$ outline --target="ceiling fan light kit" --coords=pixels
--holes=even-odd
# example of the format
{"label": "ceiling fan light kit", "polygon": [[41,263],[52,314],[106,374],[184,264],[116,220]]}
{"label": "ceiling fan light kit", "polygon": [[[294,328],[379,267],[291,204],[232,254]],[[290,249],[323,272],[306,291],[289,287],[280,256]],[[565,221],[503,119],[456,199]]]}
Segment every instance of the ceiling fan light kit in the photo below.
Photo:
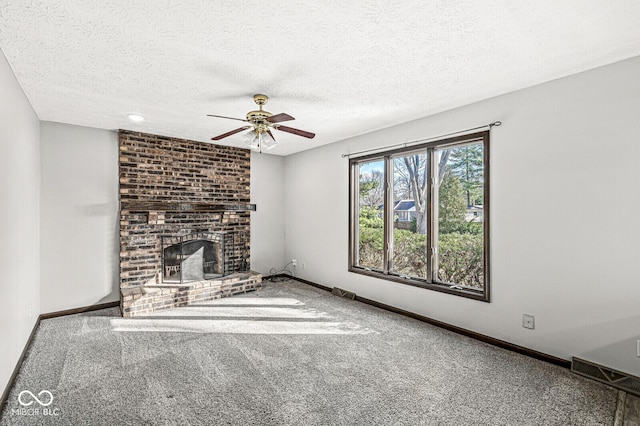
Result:
{"label": "ceiling fan light kit", "polygon": [[259,106],[258,110],[251,111],[246,114],[246,119],[242,119],[216,115],[207,115],[212,117],[236,120],[245,122],[250,124],[214,137],[211,139],[217,141],[248,129],[252,129],[243,135],[243,141],[252,149],[259,150],[261,153],[263,148],[269,150],[276,146],[276,141],[270,129],[274,129],[311,139],[316,135],[313,133],[277,124],[284,121],[291,121],[295,119],[286,113],[282,113],[274,115],[267,111],[263,110],[263,106],[268,102],[268,96],[261,94],[256,94],[253,101]]}
{"label": "ceiling fan light kit", "polygon": [[262,148],[269,150],[276,146],[276,142],[269,132],[256,133],[256,130],[251,129],[243,135],[243,142],[248,145],[251,149],[258,150]]}

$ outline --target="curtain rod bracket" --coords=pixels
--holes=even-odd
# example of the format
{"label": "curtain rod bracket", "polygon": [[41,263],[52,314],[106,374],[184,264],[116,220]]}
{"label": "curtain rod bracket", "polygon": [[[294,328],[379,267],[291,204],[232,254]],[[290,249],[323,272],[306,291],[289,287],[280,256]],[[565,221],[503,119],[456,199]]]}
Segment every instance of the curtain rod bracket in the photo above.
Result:
{"label": "curtain rod bracket", "polygon": [[382,151],[389,148],[400,147],[405,148],[414,144],[429,141],[454,135],[458,135],[464,133],[477,130],[484,128],[489,128],[489,130],[493,127],[498,127],[502,125],[502,121],[494,121],[494,122],[481,126],[477,127],[450,133],[438,136],[412,141],[407,142],[395,145],[377,148],[345,154],[341,154],[342,158],[350,157],[353,155],[368,153],[376,151]]}

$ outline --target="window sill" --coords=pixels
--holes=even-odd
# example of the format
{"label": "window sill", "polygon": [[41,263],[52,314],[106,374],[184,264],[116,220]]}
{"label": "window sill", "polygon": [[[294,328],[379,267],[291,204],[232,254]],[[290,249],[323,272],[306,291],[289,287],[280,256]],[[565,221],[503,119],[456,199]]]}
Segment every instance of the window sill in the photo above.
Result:
{"label": "window sill", "polygon": [[488,294],[478,291],[463,289],[458,289],[452,288],[445,284],[441,284],[429,283],[425,281],[417,279],[409,279],[398,276],[385,274],[381,272],[371,270],[367,270],[363,268],[350,266],[349,268],[349,272],[365,275],[371,277],[413,286],[421,288],[440,292],[489,303],[490,301]]}

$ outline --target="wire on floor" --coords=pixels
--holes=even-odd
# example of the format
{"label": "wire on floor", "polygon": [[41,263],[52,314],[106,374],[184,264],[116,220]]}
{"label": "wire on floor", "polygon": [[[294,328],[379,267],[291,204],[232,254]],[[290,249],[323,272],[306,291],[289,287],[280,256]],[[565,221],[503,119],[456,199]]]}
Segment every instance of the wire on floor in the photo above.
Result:
{"label": "wire on floor", "polygon": [[288,262],[282,269],[278,270],[275,268],[271,268],[269,272],[270,278],[269,276],[269,281],[276,282],[281,282],[287,280],[287,278],[280,275],[287,275],[295,277],[295,265],[292,270],[287,269],[288,266],[293,265],[293,262]]}

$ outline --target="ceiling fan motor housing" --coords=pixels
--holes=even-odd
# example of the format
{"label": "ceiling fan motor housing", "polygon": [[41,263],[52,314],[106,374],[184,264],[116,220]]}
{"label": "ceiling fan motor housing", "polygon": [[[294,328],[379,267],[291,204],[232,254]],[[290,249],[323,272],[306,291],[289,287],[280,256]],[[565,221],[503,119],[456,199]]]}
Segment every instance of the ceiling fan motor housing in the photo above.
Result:
{"label": "ceiling fan motor housing", "polygon": [[261,94],[255,94],[254,97],[254,102],[259,106],[259,110],[251,111],[246,115],[246,119],[251,122],[255,125],[258,132],[262,131],[263,132],[267,130],[268,126],[266,119],[272,116],[272,113],[262,110],[262,106],[268,102],[268,96]]}
{"label": "ceiling fan motor housing", "polygon": [[246,119],[251,122],[254,123],[259,123],[264,121],[268,118],[272,116],[272,113],[271,113],[267,111],[260,110],[256,110],[258,111],[251,111],[246,115]]}

